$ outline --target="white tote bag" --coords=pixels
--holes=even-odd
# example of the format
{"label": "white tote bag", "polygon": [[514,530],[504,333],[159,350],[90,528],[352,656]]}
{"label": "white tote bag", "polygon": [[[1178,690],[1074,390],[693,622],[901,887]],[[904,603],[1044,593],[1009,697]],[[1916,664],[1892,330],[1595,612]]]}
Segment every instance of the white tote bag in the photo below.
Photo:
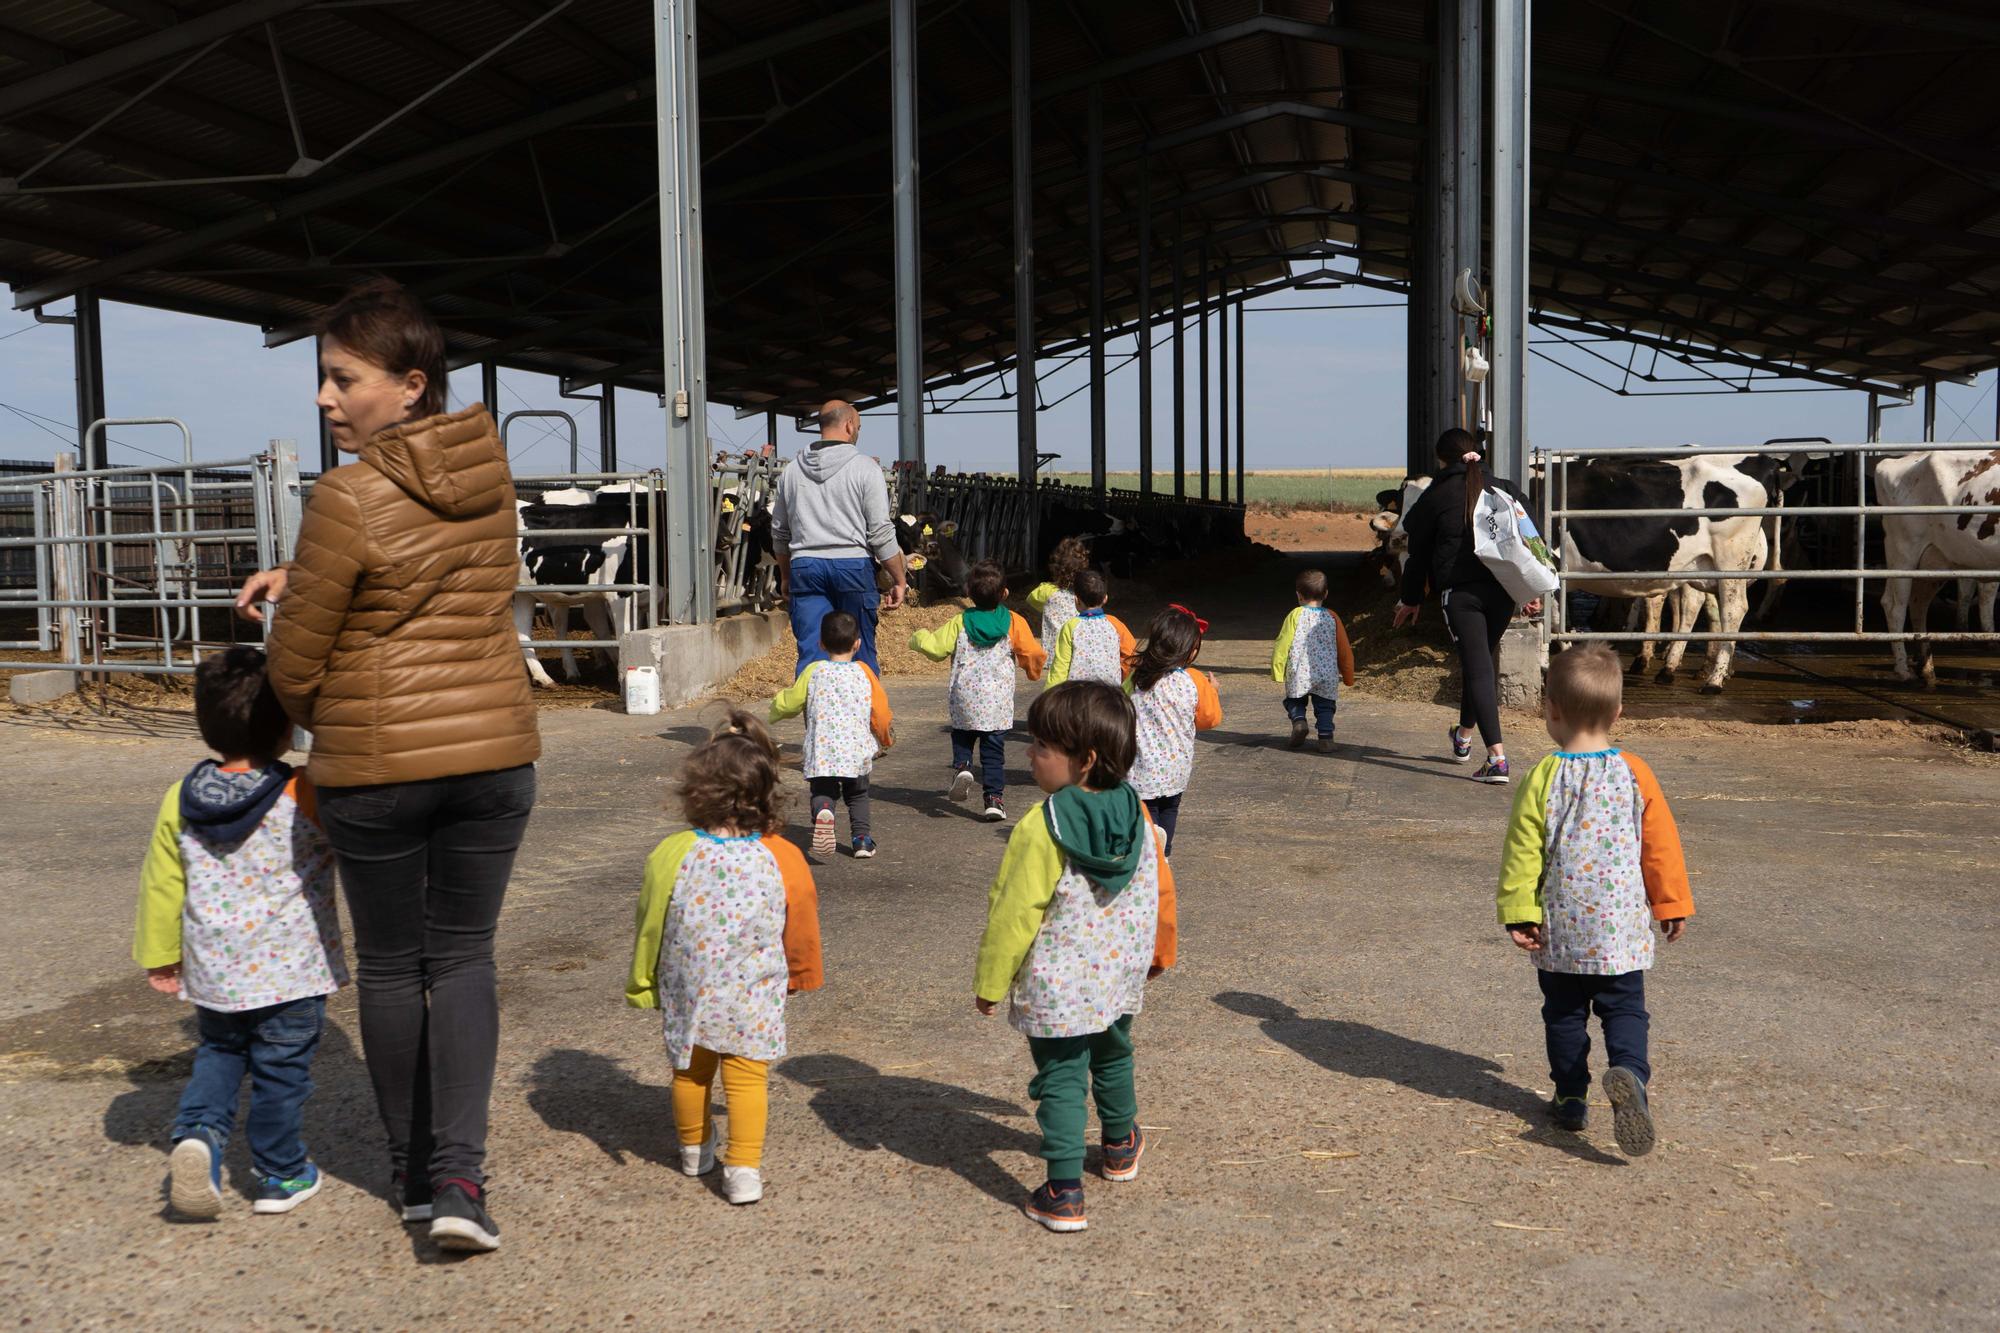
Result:
{"label": "white tote bag", "polygon": [[1473,515],[1474,552],[1518,606],[1553,593],[1559,587],[1556,573],[1532,550],[1527,536],[1534,531],[1524,510],[1511,497],[1496,488],[1484,489]]}

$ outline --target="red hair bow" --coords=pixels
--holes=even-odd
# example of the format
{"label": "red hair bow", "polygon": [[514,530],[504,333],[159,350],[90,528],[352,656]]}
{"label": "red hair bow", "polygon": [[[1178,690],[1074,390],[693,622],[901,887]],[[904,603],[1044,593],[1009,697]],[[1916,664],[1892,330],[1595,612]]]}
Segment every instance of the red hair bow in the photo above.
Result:
{"label": "red hair bow", "polygon": [[1190,608],[1178,603],[1171,603],[1168,609],[1181,612],[1195,620],[1199,633],[1205,637],[1210,627],[1208,621],[1195,614]]}

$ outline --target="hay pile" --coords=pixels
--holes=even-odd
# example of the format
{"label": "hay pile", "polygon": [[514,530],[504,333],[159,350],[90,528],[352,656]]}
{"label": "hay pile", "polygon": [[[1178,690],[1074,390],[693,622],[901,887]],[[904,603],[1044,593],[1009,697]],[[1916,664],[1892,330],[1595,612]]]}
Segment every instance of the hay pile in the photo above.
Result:
{"label": "hay pile", "polygon": [[1418,623],[1400,630],[1391,625],[1397,594],[1372,573],[1355,577],[1336,589],[1331,602],[1344,618],[1354,650],[1357,687],[1364,693],[1387,698],[1423,702],[1457,703],[1457,661],[1439,608],[1433,600],[1424,607]]}
{"label": "hay pile", "polygon": [[[908,647],[909,637],[917,630],[938,628],[971,603],[955,599],[924,606],[909,605],[882,611],[876,637],[883,678],[898,677],[944,676],[949,670],[949,662],[935,662]],[[786,622],[782,622],[780,640],[762,656],[745,664],[733,677],[714,691],[716,696],[751,701],[770,698],[793,683],[797,656],[796,642]]]}

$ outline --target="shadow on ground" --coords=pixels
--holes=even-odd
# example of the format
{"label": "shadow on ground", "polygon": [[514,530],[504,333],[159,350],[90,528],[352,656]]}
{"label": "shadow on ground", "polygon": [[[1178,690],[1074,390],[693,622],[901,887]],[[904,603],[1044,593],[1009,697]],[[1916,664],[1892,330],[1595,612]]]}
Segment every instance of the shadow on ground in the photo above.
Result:
{"label": "shadow on ground", "polygon": [[672,1120],[668,1086],[641,1082],[610,1056],[572,1048],[560,1048],[543,1053],[533,1068],[527,1102],[548,1128],[558,1133],[585,1136],[613,1162],[623,1166],[631,1157],[679,1171],[679,1147]]}

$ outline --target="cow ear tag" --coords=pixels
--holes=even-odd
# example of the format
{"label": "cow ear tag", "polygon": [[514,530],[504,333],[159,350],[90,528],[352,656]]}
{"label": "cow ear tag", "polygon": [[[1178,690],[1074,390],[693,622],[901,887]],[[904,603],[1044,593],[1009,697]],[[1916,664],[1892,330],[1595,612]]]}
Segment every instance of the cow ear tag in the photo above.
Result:
{"label": "cow ear tag", "polygon": [[914,553],[907,556],[905,561],[907,568],[913,571],[919,571],[926,567],[927,561],[923,555]]}
{"label": "cow ear tag", "polygon": [[721,502],[721,511],[725,513],[733,512],[736,508],[736,504],[733,498],[725,496]]}
{"label": "cow ear tag", "polygon": [[926,524],[922,530],[922,535],[926,537],[934,535],[934,531],[932,525]]}
{"label": "cow ear tag", "polygon": [[954,538],[959,526],[956,521],[946,521],[942,526],[939,533],[946,538]]}

